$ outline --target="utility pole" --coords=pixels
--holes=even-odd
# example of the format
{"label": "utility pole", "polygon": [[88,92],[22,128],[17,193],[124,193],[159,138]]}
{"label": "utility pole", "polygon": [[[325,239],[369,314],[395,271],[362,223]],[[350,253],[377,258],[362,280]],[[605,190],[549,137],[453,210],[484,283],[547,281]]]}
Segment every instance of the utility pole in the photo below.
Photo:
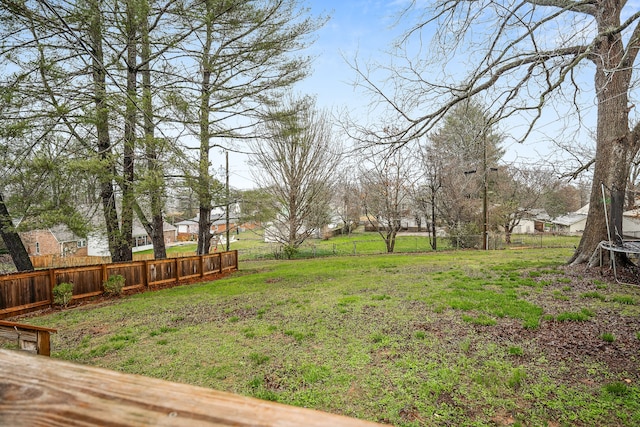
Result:
{"label": "utility pole", "polygon": [[225,169],[226,173],[226,207],[225,211],[226,223],[226,251],[228,252],[230,249],[230,229],[229,231],[230,226],[230,222],[229,209],[230,205],[229,201],[230,197],[229,182],[229,155],[228,151],[225,151],[226,157],[226,165]]}
{"label": "utility pole", "polygon": [[483,250],[488,250],[488,210],[487,206],[488,202],[488,188],[487,165],[487,144],[485,132],[483,131],[482,135],[483,141]]}

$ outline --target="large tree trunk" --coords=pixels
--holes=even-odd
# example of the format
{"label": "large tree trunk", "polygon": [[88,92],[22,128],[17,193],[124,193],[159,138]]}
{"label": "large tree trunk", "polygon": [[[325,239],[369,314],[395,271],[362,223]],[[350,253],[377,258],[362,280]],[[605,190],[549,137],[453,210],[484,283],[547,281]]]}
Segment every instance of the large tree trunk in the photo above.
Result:
{"label": "large tree trunk", "polygon": [[197,251],[198,255],[208,254],[210,250],[211,240],[212,236],[211,231],[211,207],[201,205],[199,212],[198,235],[198,240]]}
{"label": "large tree trunk", "polygon": [[97,140],[97,152],[101,166],[101,171],[99,175],[100,185],[100,194],[105,222],[108,244],[112,259],[117,250],[120,232],[118,214],[115,199],[115,192],[113,182],[116,171],[109,134],[109,108],[107,100],[106,83],[106,73],[103,65],[104,57],[102,45],[103,41],[103,31],[102,14],[99,1],[90,1],[91,17],[89,35],[92,52],[92,67],[96,116],[95,121]]}
{"label": "large tree trunk", "polygon": [[153,107],[151,85],[151,50],[148,23],[148,5],[145,3],[145,15],[141,17],[142,45],[141,50],[142,72],[142,102],[144,117],[145,148],[147,159],[147,176],[151,215],[150,227],[147,231],[152,240],[155,259],[163,259],[167,258],[164,236],[164,222],[162,212],[163,171],[159,161],[159,149],[154,137]]}
{"label": "large tree trunk", "polygon": [[126,5],[127,21],[126,25],[127,47],[127,57],[126,62],[127,70],[126,105],[124,121],[123,175],[120,187],[122,191],[121,231],[116,250],[112,255],[113,262],[132,261],[133,238],[133,218],[135,198],[134,191],[134,162],[135,154],[137,107],[136,103],[137,95],[137,37],[138,25],[136,11],[132,0],[128,0]]}
{"label": "large tree trunk", "polygon": [[[626,189],[630,163],[637,150],[637,145],[633,138],[629,129],[629,118],[628,93],[632,67],[626,67],[623,61],[625,50],[619,33],[602,39],[592,59],[596,66],[595,79],[598,106],[597,127],[597,143],[594,176],[591,190],[590,207],[584,232],[579,245],[571,261],[573,265],[588,262],[601,241],[607,239],[607,227],[602,198],[601,184],[604,184],[608,192]],[[599,19],[599,32],[604,33],[607,28],[617,27],[619,23],[618,14],[613,12]],[[622,207],[612,206],[611,214],[617,216],[610,221],[622,224]],[[623,199],[617,201],[623,204]]]}
{"label": "large tree trunk", "polygon": [[14,226],[4,201],[1,192],[0,195],[0,234],[12,258],[14,265],[18,271],[31,271],[34,269],[27,251]]}
{"label": "large tree trunk", "polygon": [[[211,48],[213,41],[213,30],[211,21],[206,23],[206,39],[204,43],[201,64],[203,74],[201,83],[200,116],[200,140],[199,161],[197,185],[197,191],[199,202],[199,217],[198,234],[197,255],[203,255],[209,253],[211,241],[211,212],[212,206],[211,183],[209,172],[209,162],[211,145],[210,140],[210,111],[212,62],[211,53]],[[211,1],[206,1],[207,14],[211,13],[213,5]]]}

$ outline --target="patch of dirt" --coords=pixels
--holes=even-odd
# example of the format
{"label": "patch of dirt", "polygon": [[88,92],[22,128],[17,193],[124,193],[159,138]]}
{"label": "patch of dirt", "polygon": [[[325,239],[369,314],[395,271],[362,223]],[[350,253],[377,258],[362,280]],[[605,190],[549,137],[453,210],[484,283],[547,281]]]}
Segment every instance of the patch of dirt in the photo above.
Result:
{"label": "patch of dirt", "polygon": [[[542,306],[546,314],[557,314],[563,312],[578,312],[584,308],[595,314],[586,321],[542,321],[540,327],[535,330],[526,331],[550,360],[559,360],[572,367],[577,361],[600,364],[607,367],[610,373],[629,376],[639,380],[640,366],[634,362],[640,354],[640,316],[628,314],[624,304],[612,302],[611,298],[629,292],[638,296],[638,288],[617,284],[612,276],[608,277],[598,269],[587,270],[583,267],[567,267],[562,268],[565,278],[571,279],[570,283],[559,282],[545,287],[546,298],[542,301],[531,298],[532,301]],[[556,291],[570,294],[569,301],[547,298]],[[566,373],[576,379],[585,378],[585,372],[572,370]],[[613,335],[615,341],[609,342],[603,339],[604,333]],[[606,299],[588,297],[588,294],[602,296]],[[635,307],[640,304],[640,300],[635,296],[635,305],[629,307]],[[606,286],[598,286],[602,280],[608,282]]]}
{"label": "patch of dirt", "polygon": [[[559,382],[590,385],[607,381],[622,381],[636,384],[640,383],[640,366],[637,362],[640,355],[640,288],[616,284],[612,274],[610,278],[598,270],[567,266],[559,269],[563,273],[546,275],[537,279],[547,282],[542,292],[532,291],[522,298],[543,308],[545,317],[535,329],[524,328],[521,321],[501,318],[496,326],[474,326],[477,333],[505,346],[514,345],[524,349],[523,355],[519,356],[523,362],[550,368],[545,372]],[[583,308],[594,315],[583,321],[557,321],[557,315],[561,313],[579,313]],[[635,301],[632,306],[616,302],[614,298],[621,295],[632,295]],[[540,360],[528,360],[529,353],[545,356]],[[449,333],[455,333],[455,323],[448,323]],[[613,341],[603,340],[603,334],[612,334]]]}

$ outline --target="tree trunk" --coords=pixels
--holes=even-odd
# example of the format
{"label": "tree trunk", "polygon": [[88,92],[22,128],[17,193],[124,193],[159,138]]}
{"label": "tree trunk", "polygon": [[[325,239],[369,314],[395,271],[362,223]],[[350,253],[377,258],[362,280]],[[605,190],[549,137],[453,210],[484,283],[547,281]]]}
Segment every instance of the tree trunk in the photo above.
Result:
{"label": "tree trunk", "polygon": [[27,251],[14,226],[3,198],[2,194],[0,192],[0,234],[12,258],[14,265],[18,271],[31,271],[34,269]]}
{"label": "tree trunk", "polygon": [[386,236],[385,240],[387,253],[393,253],[394,249],[395,241],[395,236],[390,231]]}
{"label": "tree trunk", "polygon": [[137,108],[136,102],[137,96],[137,27],[136,11],[133,4],[133,0],[128,0],[126,5],[127,21],[126,27],[127,45],[127,57],[126,61],[127,71],[126,104],[124,122],[123,172],[121,185],[122,195],[121,230],[115,254],[111,253],[114,262],[132,261],[133,234],[133,218],[135,198],[134,191],[134,168]]}
{"label": "tree trunk", "polygon": [[141,51],[142,71],[142,107],[144,114],[145,149],[147,160],[147,175],[151,216],[150,229],[148,233],[152,240],[155,259],[163,259],[167,258],[164,236],[164,223],[162,213],[162,200],[163,174],[159,159],[158,146],[154,137],[153,108],[151,86],[151,72],[150,68],[151,52],[148,23],[148,4],[145,3],[145,12],[141,19],[142,41]]}
{"label": "tree trunk", "polygon": [[208,254],[210,249],[212,235],[210,230],[211,228],[211,221],[210,217],[211,213],[211,208],[207,206],[201,206],[199,211],[198,236],[198,240],[197,253],[200,255]]}
{"label": "tree trunk", "polygon": [[95,120],[97,143],[97,154],[100,160],[101,171],[99,175],[101,199],[109,249],[113,260],[118,248],[118,243],[120,234],[119,221],[115,198],[115,192],[113,182],[116,172],[110,140],[109,127],[109,108],[107,100],[106,83],[106,73],[103,66],[104,58],[102,45],[103,41],[103,31],[102,14],[98,1],[90,1],[91,11],[91,20],[89,28],[89,37],[93,53],[92,58],[92,73],[96,114]]}
{"label": "tree trunk", "polygon": [[[607,239],[607,229],[602,198],[601,184],[604,184],[607,189],[626,189],[630,163],[637,150],[629,129],[629,120],[628,93],[632,67],[623,67],[624,48],[619,34],[602,39],[592,59],[596,66],[595,79],[598,106],[597,123],[597,143],[594,174],[591,191],[589,211],[584,232],[577,250],[570,261],[572,265],[588,262],[601,241]],[[600,32],[605,33],[607,27],[619,25],[619,19],[612,19],[618,14],[612,13],[598,21]],[[622,207],[613,206],[611,222],[622,224]],[[615,22],[608,22],[606,18],[610,19]],[[622,199],[616,202],[623,203]]]}
{"label": "tree trunk", "polygon": [[432,187],[431,194],[431,228],[432,240],[431,244],[433,251],[437,250],[437,237],[436,232],[437,234],[436,225],[436,193]]}
{"label": "tree trunk", "polygon": [[[211,82],[212,64],[211,51],[213,40],[213,23],[207,21],[206,28],[206,39],[204,43],[201,64],[202,69],[201,94],[199,114],[200,138],[200,143],[197,188],[199,203],[199,220],[197,254],[202,255],[209,253],[211,240],[211,221],[210,217],[212,208],[211,181],[209,174],[210,138],[210,114]],[[210,1],[206,1],[207,14],[210,14],[213,6]]]}

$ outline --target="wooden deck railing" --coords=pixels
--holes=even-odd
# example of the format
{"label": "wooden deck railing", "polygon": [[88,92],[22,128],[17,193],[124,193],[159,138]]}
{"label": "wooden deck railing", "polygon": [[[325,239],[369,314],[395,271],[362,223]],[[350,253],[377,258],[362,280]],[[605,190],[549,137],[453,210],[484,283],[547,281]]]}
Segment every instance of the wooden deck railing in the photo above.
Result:
{"label": "wooden deck railing", "polygon": [[198,387],[112,371],[28,354],[23,352],[0,349],[0,424],[11,426],[105,426],[209,426],[350,427],[373,427],[379,424],[313,410],[279,404]]}
{"label": "wooden deck railing", "polygon": [[56,333],[57,329],[48,328],[5,321],[0,320],[0,337],[17,341],[20,349],[26,351],[33,352],[40,355],[50,356],[50,333]]}

